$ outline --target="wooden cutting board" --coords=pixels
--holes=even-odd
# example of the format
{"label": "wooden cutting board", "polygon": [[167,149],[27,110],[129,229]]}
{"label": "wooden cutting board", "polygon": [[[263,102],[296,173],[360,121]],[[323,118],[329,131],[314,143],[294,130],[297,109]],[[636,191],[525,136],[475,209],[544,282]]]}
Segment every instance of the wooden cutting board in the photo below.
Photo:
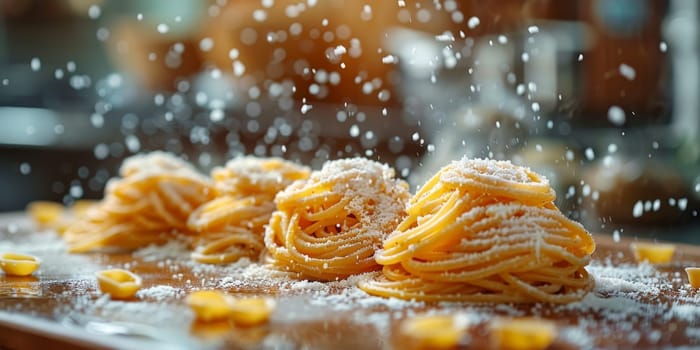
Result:
{"label": "wooden cutting board", "polygon": [[[594,235],[598,246],[589,270],[596,278],[596,289],[583,301],[569,305],[428,304],[371,297],[354,287],[356,279],[327,283],[296,281],[272,272],[257,264],[235,264],[227,266],[202,265],[191,261],[184,250],[174,243],[165,248],[148,248],[132,253],[69,255],[59,237],[51,232],[37,232],[23,213],[0,214],[0,251],[13,251],[32,254],[42,258],[41,268],[31,277],[13,277],[0,274],[0,349],[35,349],[116,348],[122,349],[235,348],[379,349],[410,348],[413,344],[398,330],[402,320],[421,313],[458,313],[470,320],[470,333],[459,346],[469,349],[481,349],[489,346],[489,323],[497,317],[536,316],[556,321],[558,336],[551,349],[601,348],[619,349],[623,348],[648,349],[700,346],[700,294],[689,286],[683,268],[700,264],[700,246],[679,245],[673,263],[664,266],[638,265],[632,260],[629,245],[634,239],[624,237],[616,241],[607,235]],[[235,295],[268,295],[278,302],[269,325],[243,329],[229,322],[207,323],[196,322],[182,300],[189,292],[202,289],[220,289]],[[144,285],[135,300],[112,301],[98,291],[94,272],[113,267],[129,269],[143,277]]]}

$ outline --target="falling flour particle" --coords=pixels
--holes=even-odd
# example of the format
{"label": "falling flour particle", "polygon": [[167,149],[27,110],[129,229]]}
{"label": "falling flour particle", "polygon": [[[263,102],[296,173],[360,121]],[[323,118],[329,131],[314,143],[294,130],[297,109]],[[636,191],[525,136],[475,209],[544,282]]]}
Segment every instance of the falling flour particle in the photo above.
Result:
{"label": "falling flour particle", "polygon": [[237,60],[233,62],[233,70],[234,76],[238,77],[243,75],[244,74],[246,69],[244,64]]}
{"label": "falling flour particle", "polygon": [[582,186],[582,195],[585,197],[589,196],[591,193],[591,189],[590,185],[586,184]]}
{"label": "falling flour particle", "polygon": [[537,84],[534,82],[528,82],[527,87],[528,91],[533,92],[537,92]]}
{"label": "falling flour particle", "polygon": [[96,19],[100,17],[101,13],[101,8],[97,5],[91,5],[88,10],[88,15],[90,19]]}
{"label": "falling flour particle", "polygon": [[30,66],[33,71],[39,71],[41,68],[41,63],[40,59],[35,57],[36,58],[32,58],[30,62]]}
{"label": "falling flour particle", "polygon": [[527,52],[523,52],[521,55],[521,58],[522,62],[529,62],[529,54]]}
{"label": "falling flour particle", "polygon": [[584,153],[586,157],[589,161],[591,161],[595,159],[595,154],[592,148],[589,147],[588,149],[587,147]]}
{"label": "falling flour particle", "polygon": [[263,22],[267,19],[267,15],[266,11],[261,9],[258,9],[253,12],[253,18],[258,22]]}
{"label": "falling flour particle", "polygon": [[83,195],[83,191],[82,187],[78,184],[75,184],[71,186],[69,190],[69,194],[74,198],[81,198]]}
{"label": "falling flour particle", "polygon": [[633,217],[637,218],[641,217],[644,211],[644,205],[642,201],[640,200],[636,202],[633,208],[632,213]]}
{"label": "falling flour particle", "polygon": [[302,114],[305,114],[313,108],[313,106],[308,104],[303,104],[300,110]]}
{"label": "falling flour particle", "polygon": [[339,45],[335,47],[334,51],[333,51],[336,56],[340,56],[346,53],[347,53],[347,51],[346,47],[342,45]]}
{"label": "falling flour particle", "polygon": [[480,19],[477,17],[474,16],[470,18],[469,19],[467,23],[467,24],[470,29],[473,29],[480,25]]}
{"label": "falling flour particle", "polygon": [[31,171],[31,167],[29,163],[24,162],[22,163],[21,163],[19,168],[21,174],[26,175],[30,173]]}
{"label": "falling flour particle", "polygon": [[159,23],[156,28],[159,33],[164,34],[169,32],[169,27],[168,25],[164,23]]}
{"label": "falling flour particle", "polygon": [[363,9],[360,15],[360,18],[364,21],[368,21],[372,19],[372,9],[370,5],[366,4],[363,7]]}
{"label": "falling flour particle", "polygon": [[125,143],[127,147],[127,148],[130,152],[135,153],[139,151],[140,147],[140,142],[138,138],[136,136],[132,135],[128,135],[125,139]]}
{"label": "falling flour particle", "polygon": [[223,110],[219,109],[213,109],[210,113],[210,120],[213,122],[218,122],[222,120],[223,120],[224,116]]}
{"label": "falling flour particle", "polygon": [[565,153],[565,157],[567,161],[573,161],[575,158],[574,152],[571,150],[567,150]]}
{"label": "falling flour particle", "polygon": [[214,42],[212,38],[206,37],[201,40],[199,44],[199,47],[201,51],[206,52],[210,51],[213,47],[214,46]]}
{"label": "falling flour particle", "polygon": [[447,31],[443,33],[443,34],[435,36],[436,41],[445,42],[451,42],[455,41],[455,39],[453,35],[448,31]]}
{"label": "falling flour particle", "polygon": [[629,80],[634,80],[636,76],[636,72],[634,68],[628,65],[623,63],[624,64],[620,64],[619,69],[620,74],[624,77]]}
{"label": "falling flour particle", "polygon": [[576,193],[576,188],[575,190],[574,186],[569,186],[567,190],[566,198],[572,198]]}
{"label": "falling flour particle", "polygon": [[621,107],[617,106],[611,106],[608,111],[608,120],[613,124],[617,126],[622,126],[626,121],[626,116],[624,111]]}

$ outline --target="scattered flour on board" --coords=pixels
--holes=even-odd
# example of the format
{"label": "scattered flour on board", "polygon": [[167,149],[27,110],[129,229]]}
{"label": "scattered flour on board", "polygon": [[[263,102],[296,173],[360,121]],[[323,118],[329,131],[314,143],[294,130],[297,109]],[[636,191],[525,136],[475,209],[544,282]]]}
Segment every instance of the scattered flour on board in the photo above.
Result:
{"label": "scattered flour on board", "polygon": [[[221,289],[235,294],[239,292],[275,293],[280,302],[273,316],[274,322],[294,322],[327,318],[329,311],[339,315],[349,315],[354,323],[371,326],[384,334],[390,331],[393,323],[422,312],[438,314],[448,313],[461,315],[474,324],[487,322],[497,314],[515,317],[531,314],[547,317],[546,308],[534,306],[530,312],[511,304],[477,305],[453,303],[441,303],[427,309],[425,303],[370,296],[355,286],[360,280],[373,277],[373,272],[334,282],[320,282],[295,279],[294,274],[278,271],[246,259],[228,265],[209,265],[196,262],[190,258],[190,251],[186,242],[174,240],[160,246],[149,246],[136,251],[131,255],[138,260],[155,262],[175,275],[187,268],[196,279],[186,289],[163,285],[156,285],[140,290],[137,295],[140,301],[128,303],[101,298],[95,301],[96,285],[92,282],[70,289],[93,292],[76,297],[71,309],[85,316],[126,322],[144,315],[151,325],[166,324],[172,325],[172,330],[185,329],[193,317],[183,304],[173,308],[162,308],[162,301],[181,299],[188,291],[200,289]],[[592,262],[587,269],[595,279],[595,287],[582,301],[554,307],[551,316],[562,312],[578,316],[577,323],[560,327],[560,338],[579,348],[592,348],[599,337],[610,337],[623,333],[631,343],[642,338],[654,345],[662,339],[661,325],[668,322],[684,322],[689,325],[683,331],[689,340],[700,341],[700,328],[694,326],[700,322],[700,295],[688,285],[679,272],[666,272],[650,264],[619,264],[605,260]],[[66,246],[58,240],[35,246],[38,250],[53,251]]]}
{"label": "scattered flour on board", "polygon": [[183,297],[186,293],[183,289],[170,286],[166,285],[158,285],[148,288],[139,290],[136,294],[137,298],[148,299],[152,299],[157,301],[161,301],[170,300]]}
{"label": "scattered flour on board", "polygon": [[140,258],[145,261],[160,261],[168,259],[176,259],[180,258],[189,259],[190,252],[186,242],[179,240],[171,240],[162,245],[157,245],[153,244],[137,250],[132,253],[132,256]]}
{"label": "scattered flour on board", "polygon": [[[356,286],[361,279],[372,278],[375,273],[368,273],[333,282],[321,282],[296,279],[294,274],[282,272],[246,259],[227,265],[210,265],[198,263],[189,259],[186,246],[172,244],[167,246],[145,248],[134,255],[143,256],[151,253],[162,258],[170,259],[191,269],[195,276],[199,276],[203,279],[193,285],[193,290],[211,288],[222,289],[231,293],[274,292],[278,299],[278,307],[272,317],[275,322],[290,323],[327,318],[329,310],[338,315],[349,315],[354,323],[373,326],[379,332],[390,332],[392,323],[419,313],[440,314],[458,314],[469,319],[472,324],[486,323],[496,315],[516,317],[531,314],[547,317],[546,308],[534,307],[529,311],[512,304],[487,305],[450,303],[438,303],[437,307],[426,309],[426,303],[370,296]],[[700,321],[700,297],[683,285],[680,274],[664,272],[649,264],[617,264],[607,261],[591,263],[587,268],[596,281],[595,288],[582,301],[554,307],[552,316],[562,312],[578,315],[578,324],[560,327],[560,339],[579,348],[592,348],[598,336],[613,336],[623,331],[628,331],[627,338],[631,343],[643,339],[654,344],[661,339],[659,324],[669,320],[677,320],[694,324]],[[156,286],[140,292],[144,298],[158,300],[182,296],[184,291],[164,286]],[[675,292],[674,301],[659,302],[659,297]],[[688,328],[688,337],[692,338],[700,330]],[[601,323],[610,325],[599,335]]]}

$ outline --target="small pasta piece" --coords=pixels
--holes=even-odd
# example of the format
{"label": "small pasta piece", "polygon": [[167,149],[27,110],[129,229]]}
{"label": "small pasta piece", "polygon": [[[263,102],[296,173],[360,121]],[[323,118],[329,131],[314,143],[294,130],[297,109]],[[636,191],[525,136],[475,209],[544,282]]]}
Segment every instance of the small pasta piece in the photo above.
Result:
{"label": "small pasta piece", "polygon": [[8,252],[0,255],[0,267],[6,275],[13,276],[26,276],[30,275],[40,267],[40,261],[36,256],[18,253]]}
{"label": "small pasta piece", "polygon": [[102,292],[110,295],[114,299],[128,299],[134,296],[141,287],[142,283],[141,277],[127,270],[121,269],[112,269],[108,270],[103,270],[96,273],[99,287]]}
{"label": "small pasta piece", "polygon": [[88,200],[82,199],[84,200],[76,200],[70,207],[70,214],[75,218],[83,217],[88,211],[96,205],[100,201],[92,200]]}
{"label": "small pasta piece", "polygon": [[692,288],[700,288],[700,267],[686,267],[685,270],[690,284]]}
{"label": "small pasta piece", "polygon": [[653,243],[636,242],[629,245],[637,262],[647,262],[651,264],[665,264],[671,261],[675,251],[675,245],[671,244]]}
{"label": "small pasta piece", "polygon": [[237,325],[244,326],[256,326],[267,322],[275,307],[274,299],[262,297],[252,297],[250,298],[246,298],[234,299],[230,306],[231,314],[231,318]]}
{"label": "small pasta piece", "polygon": [[63,234],[68,227],[74,222],[80,218],[84,217],[90,208],[94,206],[96,202],[91,200],[77,200],[70,207],[66,207],[59,203],[47,201],[37,201],[29,203],[27,207],[27,212],[30,217],[37,225],[41,229],[48,229],[53,230],[59,234]]}
{"label": "small pasta piece", "polygon": [[492,345],[499,349],[510,350],[539,350],[546,349],[555,339],[557,334],[556,327],[553,322],[541,319],[525,317],[526,318],[500,319],[493,321],[490,328]]}
{"label": "small pasta piece", "polygon": [[192,309],[197,319],[204,322],[209,322],[223,320],[229,318],[231,314],[232,297],[219,291],[207,290],[190,293],[184,302]]}
{"label": "small pasta piece", "polygon": [[262,324],[267,322],[275,306],[273,299],[263,297],[235,298],[220,291],[208,290],[194,292],[188,295],[185,301],[188,306],[192,309],[199,321],[206,322],[211,322],[229,319],[239,326],[253,326]]}
{"label": "small pasta piece", "polygon": [[50,228],[61,220],[63,214],[65,209],[63,205],[57,202],[43,201],[36,201],[30,203],[27,207],[27,211],[29,215],[33,220],[36,223],[42,228]]}
{"label": "small pasta piece", "polygon": [[465,335],[468,324],[465,319],[454,315],[423,315],[413,317],[402,322],[400,329],[401,335],[411,340],[412,345],[418,348],[437,348],[442,349],[455,347]]}

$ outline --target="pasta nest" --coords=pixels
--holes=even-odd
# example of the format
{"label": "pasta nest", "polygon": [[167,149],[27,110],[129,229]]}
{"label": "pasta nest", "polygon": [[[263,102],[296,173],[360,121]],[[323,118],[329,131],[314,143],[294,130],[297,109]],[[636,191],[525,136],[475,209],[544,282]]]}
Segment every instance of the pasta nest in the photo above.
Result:
{"label": "pasta nest", "polygon": [[243,197],[251,195],[258,197],[262,196],[273,202],[275,195],[284,189],[294,181],[308,178],[310,174],[310,168],[276,157],[262,158],[251,156],[242,156],[230,160],[225,167],[218,167],[213,169],[211,174],[218,196],[225,195],[231,195],[237,197]]}
{"label": "pasta nest", "polygon": [[179,233],[189,233],[187,223],[190,213],[202,204],[213,198],[213,185],[208,178],[200,174],[188,163],[167,153],[161,152],[153,152],[148,154],[132,156],[125,161],[120,169],[120,178],[111,179],[106,186],[104,199],[91,207],[85,214],[69,225],[64,235],[71,252],[83,252],[103,248],[133,249],[147,245],[163,243]]}
{"label": "pasta nest", "polygon": [[226,263],[235,261],[243,257],[257,258],[264,247],[263,241],[264,227],[268,222],[272,213],[275,209],[274,198],[276,194],[294,181],[307,178],[310,173],[310,168],[277,158],[260,158],[247,156],[234,158],[227,163],[225,167],[218,167],[212,170],[212,176],[217,197],[196,209],[189,217],[188,228],[198,233],[195,243],[196,247],[192,255],[195,260],[205,263]]}
{"label": "pasta nest", "polygon": [[345,278],[350,275],[376,270],[381,268],[374,259],[375,251],[381,247],[382,240],[394,230],[405,214],[405,205],[410,196],[406,182],[395,178],[394,170],[387,166],[364,158],[353,158],[326,162],[321,170],[313,172],[308,180],[295,182],[275,197],[276,209],[265,232],[265,245],[268,252],[266,260],[278,269],[297,273],[299,277],[327,281]]}
{"label": "pasta nest", "polygon": [[384,242],[376,257],[377,262],[383,266],[383,276],[360,283],[359,287],[370,294],[426,301],[517,302],[541,302],[564,303],[581,299],[593,286],[593,281],[585,269],[595,248],[595,244],[590,234],[579,224],[565,217],[554,205],[555,194],[546,179],[528,169],[504,161],[464,159],[447,165],[428,181],[410,200],[407,209],[407,216]]}

